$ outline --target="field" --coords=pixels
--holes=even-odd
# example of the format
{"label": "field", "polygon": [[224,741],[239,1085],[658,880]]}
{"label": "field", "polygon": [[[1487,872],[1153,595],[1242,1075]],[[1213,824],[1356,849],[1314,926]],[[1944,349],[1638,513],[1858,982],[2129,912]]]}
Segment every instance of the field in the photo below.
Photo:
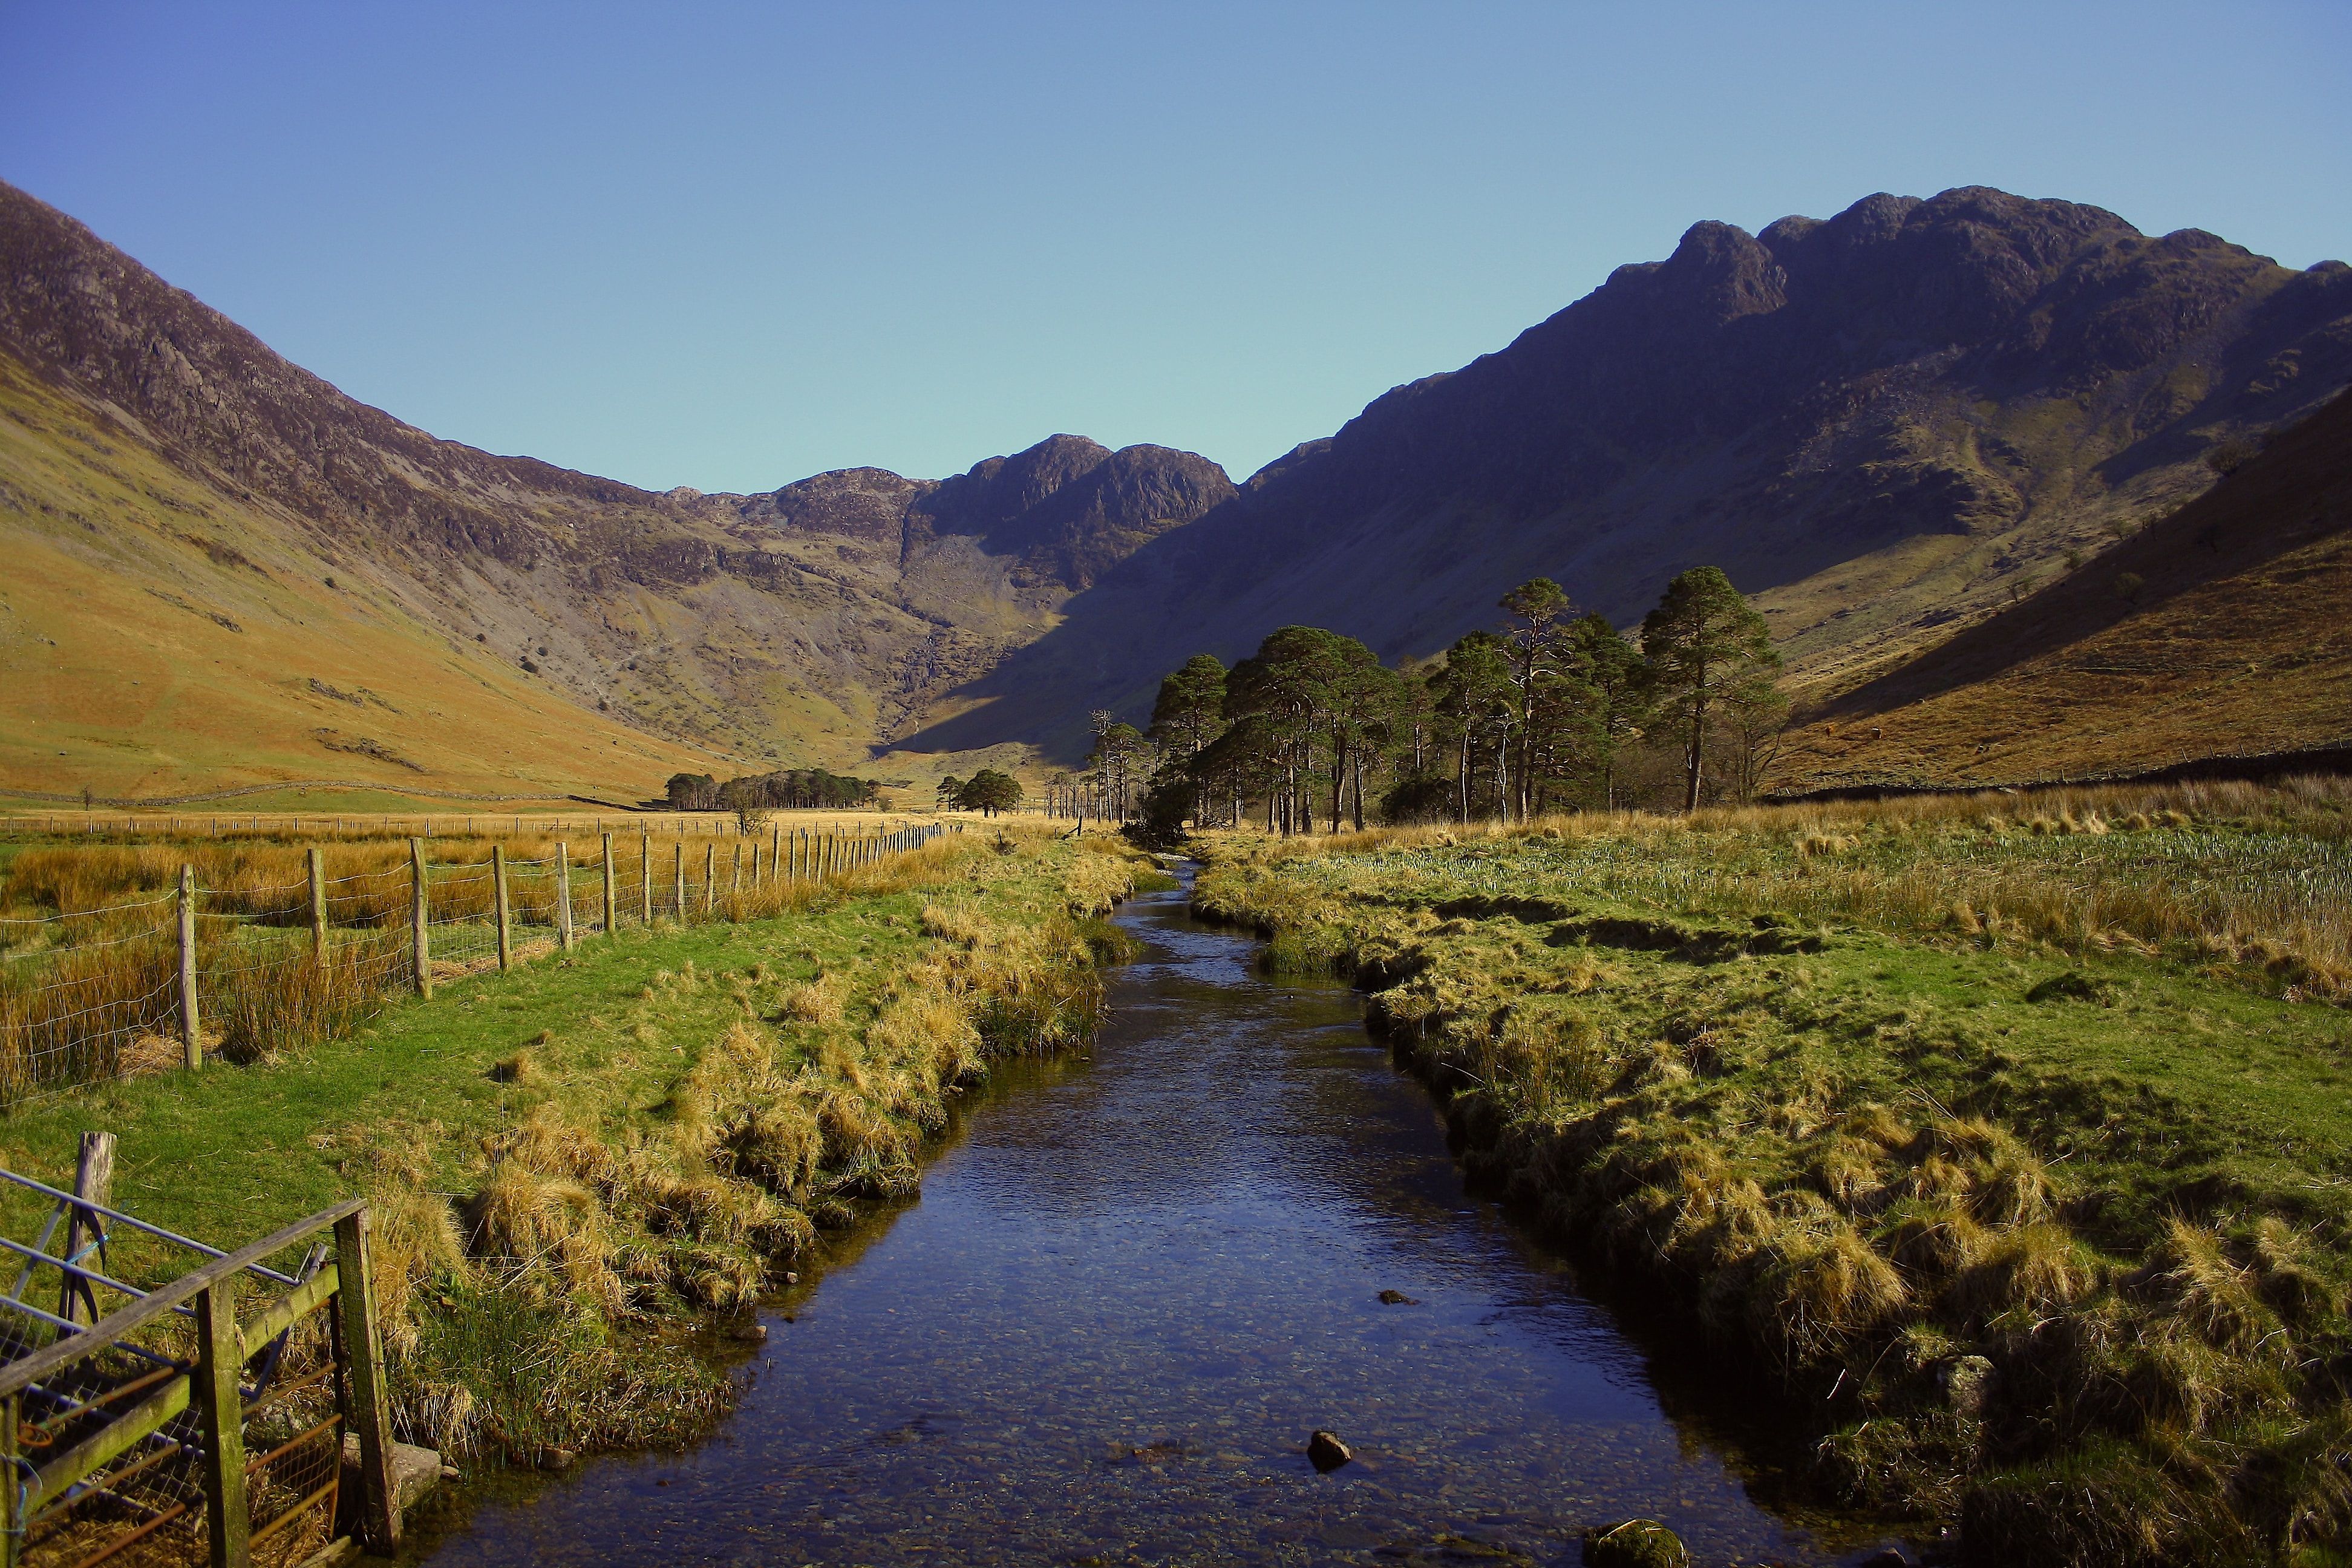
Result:
{"label": "field", "polygon": [[[446,984],[431,1001],[396,1000],[359,1031],[236,1065],[100,1084],[22,1104],[0,1121],[0,1161],[42,1179],[69,1178],[76,1132],[103,1127],[121,1139],[117,1200],[141,1215],[214,1242],[234,1244],[352,1192],[374,1200],[400,1431],[454,1456],[548,1465],[592,1445],[682,1440],[728,1401],[723,1319],[748,1309],[826,1228],[847,1224],[858,1201],[913,1190],[923,1149],[952,1097],[998,1054],[1054,1049],[1084,1037],[1100,1003],[1094,966],[1113,938],[1087,919],[1127,888],[1139,861],[1111,847],[975,835],[947,838],[819,888],[803,887],[741,922],[630,927],[540,963]],[[37,1215],[18,1203],[5,1216],[10,1234],[30,1235]],[[133,1250],[116,1262],[133,1278],[152,1263]]]}
{"label": "field", "polygon": [[1275,965],[1347,972],[1370,993],[1370,1021],[1441,1095],[1471,1166],[1618,1277],[1657,1288],[1668,1310],[1820,1433],[1815,1475],[1826,1492],[1958,1528],[1966,1562],[2036,1563],[2319,1561],[2352,1530],[2352,1335],[2341,1310],[2352,1274],[2352,787],[2307,781],[2278,791],[2213,785],[1704,813],[1694,818],[1571,817],[1509,832],[1412,830],[1283,844],[1244,836],[1213,846],[1197,896],[1204,911],[1264,930]]}

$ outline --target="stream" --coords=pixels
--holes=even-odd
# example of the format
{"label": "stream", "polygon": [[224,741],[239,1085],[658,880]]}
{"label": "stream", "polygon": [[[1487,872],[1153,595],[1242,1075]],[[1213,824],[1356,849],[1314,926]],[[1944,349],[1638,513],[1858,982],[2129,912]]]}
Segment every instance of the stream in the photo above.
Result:
{"label": "stream", "polygon": [[[1254,938],[1192,921],[1181,892],[1138,898],[1118,916],[1146,951],[1112,976],[1108,1020],[1087,1058],[1005,1067],[967,1101],[915,1201],[871,1220],[772,1310],[740,1407],[709,1439],[684,1453],[598,1457],[560,1479],[477,1493],[421,1535],[413,1559],[446,1568],[496,1564],[1175,1564],[1578,1561],[1579,1531],[1633,1513],[1664,1519],[1704,1563],[1859,1563],[1885,1537],[1763,1506],[1772,1478],[1738,1457],[1769,1448],[1718,1410],[1705,1371],[1678,1373],[1672,1342],[1647,1345],[1578,1287],[1565,1260],[1529,1241],[1495,1204],[1466,1195],[1431,1100],[1361,1028],[1360,1002],[1347,988],[1260,975]],[[1331,1428],[1354,1448],[1355,1462],[1319,1475],[1302,1451],[1315,1428]]]}

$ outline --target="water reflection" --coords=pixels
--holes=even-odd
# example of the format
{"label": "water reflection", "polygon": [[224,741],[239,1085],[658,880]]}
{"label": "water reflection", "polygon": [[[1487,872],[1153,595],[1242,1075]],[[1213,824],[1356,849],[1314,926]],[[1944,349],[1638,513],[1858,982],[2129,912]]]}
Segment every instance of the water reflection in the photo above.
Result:
{"label": "water reflection", "polygon": [[[1015,1068],[975,1100],[914,1204],[861,1235],[862,1255],[783,1304],[739,1415],[689,1454],[601,1459],[563,1483],[472,1507],[470,1518],[421,1553],[439,1568],[493,1563],[1262,1563],[1436,1561],[1446,1538],[1469,1538],[1541,1562],[1575,1562],[1575,1532],[1601,1517],[1654,1513],[1680,1530],[1700,1561],[1832,1562],[1832,1552],[1755,1504],[1717,1450],[1668,1419],[1635,1345],[1489,1205],[1466,1198],[1430,1101],[1366,1038],[1348,992],[1260,977],[1250,940],[1190,921],[1178,894],[1139,900],[1121,917],[1149,947],[1115,982],[1111,1020],[1087,1061]],[[1340,1432],[1359,1461],[1318,1476],[1301,1450],[1315,1427]]]}

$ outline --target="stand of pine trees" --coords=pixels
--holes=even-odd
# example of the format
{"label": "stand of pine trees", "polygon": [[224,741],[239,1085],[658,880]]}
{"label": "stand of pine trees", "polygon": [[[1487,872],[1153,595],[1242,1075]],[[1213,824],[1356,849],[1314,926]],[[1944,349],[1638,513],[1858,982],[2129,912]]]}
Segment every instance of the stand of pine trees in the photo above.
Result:
{"label": "stand of pine trees", "polygon": [[[1441,656],[1403,670],[1387,668],[1360,641],[1319,627],[1284,626],[1231,669],[1200,653],[1163,680],[1148,732],[1140,734],[1098,713],[1090,780],[1150,837],[1171,837],[1183,826],[1257,824],[1275,833],[1306,833],[1382,822],[1527,820],[1551,811],[1649,805],[1692,809],[1711,800],[1751,798],[1774,758],[1790,704],[1776,686],[1781,665],[1763,621],[1719,569],[1701,566],[1675,578],[1633,642],[1598,615],[1580,615],[1550,579],[1534,578],[1503,597],[1498,626],[1466,633]],[[1158,765],[1137,791],[1144,741],[1157,744]]]}

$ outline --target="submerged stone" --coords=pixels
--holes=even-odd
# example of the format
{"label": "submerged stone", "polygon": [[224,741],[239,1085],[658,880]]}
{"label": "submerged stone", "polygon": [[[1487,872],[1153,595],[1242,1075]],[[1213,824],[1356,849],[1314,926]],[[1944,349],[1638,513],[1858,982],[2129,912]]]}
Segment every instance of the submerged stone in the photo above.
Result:
{"label": "submerged stone", "polygon": [[1396,1289],[1385,1289],[1378,1293],[1378,1300],[1383,1305],[1419,1305],[1419,1301]]}
{"label": "submerged stone", "polygon": [[1307,1447],[1307,1457],[1318,1472],[1328,1472],[1349,1463],[1353,1457],[1351,1450],[1335,1433],[1319,1429],[1311,1434]]}

